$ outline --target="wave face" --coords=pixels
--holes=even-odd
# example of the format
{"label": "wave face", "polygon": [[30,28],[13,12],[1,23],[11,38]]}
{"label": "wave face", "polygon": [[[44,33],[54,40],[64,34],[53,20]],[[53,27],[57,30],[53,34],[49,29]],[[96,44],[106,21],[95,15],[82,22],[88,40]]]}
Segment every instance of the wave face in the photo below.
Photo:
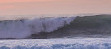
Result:
{"label": "wave face", "polygon": [[65,25],[71,24],[69,23],[74,20],[75,17],[50,17],[48,18],[36,18],[32,19],[18,20],[8,20],[0,21],[0,38],[25,38],[31,35],[32,34],[39,34],[41,32],[51,32],[58,29],[59,28],[63,27]]}
{"label": "wave face", "polygon": [[0,44],[0,49],[111,49],[111,39],[105,38],[87,38],[85,39],[43,39],[29,40],[25,39],[27,40],[4,40],[2,41],[1,39]]}

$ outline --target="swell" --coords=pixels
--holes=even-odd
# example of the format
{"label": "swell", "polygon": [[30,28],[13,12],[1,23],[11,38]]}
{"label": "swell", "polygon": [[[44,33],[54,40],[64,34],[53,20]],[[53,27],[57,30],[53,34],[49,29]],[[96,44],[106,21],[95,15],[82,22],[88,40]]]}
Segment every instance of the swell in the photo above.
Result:
{"label": "swell", "polygon": [[59,28],[59,29],[48,34],[47,33],[47,38],[79,38],[77,37],[82,38],[86,37],[91,38],[110,38],[111,36],[111,15],[92,15],[94,16],[89,16],[79,17],[79,16],[74,19],[70,24],[71,25],[64,26],[66,27]]}

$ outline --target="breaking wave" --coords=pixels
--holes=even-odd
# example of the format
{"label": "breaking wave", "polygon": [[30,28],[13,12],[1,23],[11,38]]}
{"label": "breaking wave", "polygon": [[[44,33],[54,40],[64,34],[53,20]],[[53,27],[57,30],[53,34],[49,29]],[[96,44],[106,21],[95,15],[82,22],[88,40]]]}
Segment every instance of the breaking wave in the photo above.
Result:
{"label": "breaking wave", "polygon": [[0,38],[25,38],[31,35],[32,34],[39,34],[41,32],[51,32],[58,29],[59,28],[63,27],[65,25],[71,24],[69,23],[74,20],[75,17],[48,17],[46,18],[38,18],[30,19],[16,20],[8,20],[0,21]]}

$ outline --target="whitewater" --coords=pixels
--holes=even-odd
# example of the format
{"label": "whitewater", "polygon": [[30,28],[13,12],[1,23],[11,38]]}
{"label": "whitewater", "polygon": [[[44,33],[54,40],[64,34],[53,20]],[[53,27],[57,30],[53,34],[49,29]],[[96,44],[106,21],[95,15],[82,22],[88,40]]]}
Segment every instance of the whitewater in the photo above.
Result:
{"label": "whitewater", "polygon": [[15,40],[0,40],[0,49],[111,49],[111,39],[107,38],[85,38],[81,39],[29,39]]}
{"label": "whitewater", "polygon": [[45,17],[41,18],[35,17],[36,18],[25,19],[11,20],[1,20],[0,23],[0,38],[26,38],[30,36],[32,34],[38,34],[42,32],[51,32],[65,26],[66,25],[71,24],[69,23],[75,19],[75,17]]}

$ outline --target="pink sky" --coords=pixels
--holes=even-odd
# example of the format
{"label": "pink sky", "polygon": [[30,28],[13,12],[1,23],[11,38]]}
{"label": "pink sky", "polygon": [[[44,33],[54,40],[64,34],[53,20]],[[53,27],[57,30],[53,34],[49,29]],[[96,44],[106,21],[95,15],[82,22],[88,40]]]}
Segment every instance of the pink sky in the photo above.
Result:
{"label": "pink sky", "polygon": [[46,14],[74,14],[89,13],[111,13],[111,0],[0,0],[0,15],[31,15]]}

